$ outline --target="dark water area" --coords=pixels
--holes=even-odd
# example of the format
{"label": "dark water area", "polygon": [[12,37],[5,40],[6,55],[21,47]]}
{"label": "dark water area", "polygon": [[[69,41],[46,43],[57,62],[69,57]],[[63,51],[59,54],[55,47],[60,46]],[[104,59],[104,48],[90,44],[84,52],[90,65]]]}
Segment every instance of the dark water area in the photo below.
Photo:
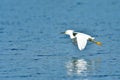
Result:
{"label": "dark water area", "polygon": [[[120,80],[120,54],[119,56],[120,50],[120,14],[120,0],[63,0],[65,1],[59,0],[4,0],[0,0],[0,80]],[[68,29],[71,29],[88,34],[95,37],[97,40],[102,42],[103,44],[101,47],[96,45],[89,42],[86,47],[84,51],[79,51],[77,47],[74,46],[68,36],[61,34],[60,33]]]}

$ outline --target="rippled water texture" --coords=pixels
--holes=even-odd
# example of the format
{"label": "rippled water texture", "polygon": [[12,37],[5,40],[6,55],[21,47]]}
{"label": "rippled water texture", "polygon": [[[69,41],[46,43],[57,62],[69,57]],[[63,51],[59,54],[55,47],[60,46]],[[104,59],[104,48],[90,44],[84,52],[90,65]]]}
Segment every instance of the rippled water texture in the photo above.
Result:
{"label": "rippled water texture", "polygon": [[[120,0],[0,0],[0,80],[120,80],[120,41]],[[97,41],[101,41],[103,44],[101,47],[96,45],[89,42],[86,47],[84,51],[79,51],[77,47],[73,45],[69,37],[59,33],[61,33],[67,29],[71,29],[88,34],[96,38]]]}

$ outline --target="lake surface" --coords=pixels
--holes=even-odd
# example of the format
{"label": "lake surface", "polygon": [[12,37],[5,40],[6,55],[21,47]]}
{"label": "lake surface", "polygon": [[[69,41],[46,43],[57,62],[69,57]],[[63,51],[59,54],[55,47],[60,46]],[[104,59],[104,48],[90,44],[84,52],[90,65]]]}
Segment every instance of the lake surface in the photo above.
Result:
{"label": "lake surface", "polygon": [[[120,1],[118,0],[61,0],[0,0],[0,80],[120,80],[120,14]],[[102,46],[98,46],[89,42],[86,47],[84,51],[79,51],[77,47],[73,45],[71,41],[68,36],[61,34],[60,33],[68,29],[71,29],[91,35],[95,37],[97,41],[101,41],[103,44]]]}

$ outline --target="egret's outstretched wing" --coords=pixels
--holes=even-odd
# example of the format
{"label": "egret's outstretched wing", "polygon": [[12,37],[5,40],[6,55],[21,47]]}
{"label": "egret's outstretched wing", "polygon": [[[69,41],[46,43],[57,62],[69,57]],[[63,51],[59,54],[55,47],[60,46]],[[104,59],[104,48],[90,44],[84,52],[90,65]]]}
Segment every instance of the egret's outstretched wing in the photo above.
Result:
{"label": "egret's outstretched wing", "polygon": [[73,38],[72,41],[74,45],[77,45],[77,39],[75,38]]}
{"label": "egret's outstretched wing", "polygon": [[77,40],[78,48],[81,50],[83,50],[85,47],[87,43],[87,38],[85,36],[81,35],[78,35],[76,36]]}

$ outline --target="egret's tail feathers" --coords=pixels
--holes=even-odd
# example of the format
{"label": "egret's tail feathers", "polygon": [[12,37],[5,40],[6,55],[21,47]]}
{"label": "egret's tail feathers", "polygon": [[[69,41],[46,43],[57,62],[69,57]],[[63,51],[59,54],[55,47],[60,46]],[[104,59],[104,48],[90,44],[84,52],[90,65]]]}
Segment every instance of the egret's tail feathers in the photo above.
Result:
{"label": "egret's tail feathers", "polygon": [[90,38],[93,39],[95,39],[95,37]]}
{"label": "egret's tail feathers", "polygon": [[102,43],[100,42],[96,42],[94,43],[100,46],[102,46]]}

